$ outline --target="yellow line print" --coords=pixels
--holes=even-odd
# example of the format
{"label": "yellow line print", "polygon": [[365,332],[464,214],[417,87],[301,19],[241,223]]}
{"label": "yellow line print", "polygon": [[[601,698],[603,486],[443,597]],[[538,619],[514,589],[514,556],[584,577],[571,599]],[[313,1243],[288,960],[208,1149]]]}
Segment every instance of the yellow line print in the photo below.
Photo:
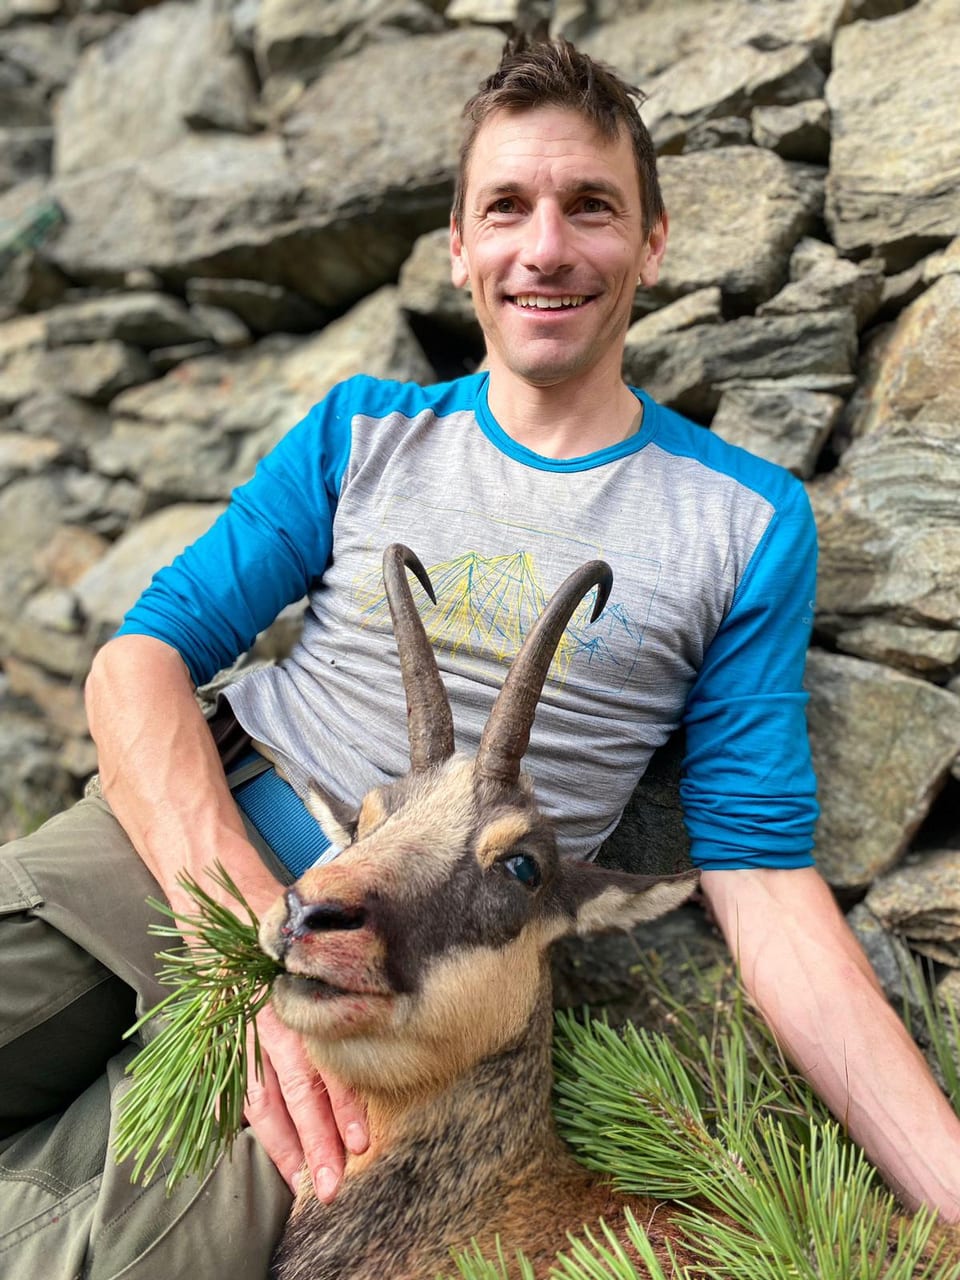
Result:
{"label": "yellow line print", "polygon": [[[436,647],[457,656],[492,658],[502,664],[511,659],[548,601],[539,581],[531,554],[519,552],[487,558],[473,552],[427,568],[439,603],[435,607],[425,600],[420,609],[428,636]],[[551,669],[552,678],[562,684],[568,674],[571,658],[582,646],[575,633],[593,609],[592,596],[582,604],[560,642]],[[387,602],[378,578],[373,575],[356,592],[363,625],[389,625]]]}

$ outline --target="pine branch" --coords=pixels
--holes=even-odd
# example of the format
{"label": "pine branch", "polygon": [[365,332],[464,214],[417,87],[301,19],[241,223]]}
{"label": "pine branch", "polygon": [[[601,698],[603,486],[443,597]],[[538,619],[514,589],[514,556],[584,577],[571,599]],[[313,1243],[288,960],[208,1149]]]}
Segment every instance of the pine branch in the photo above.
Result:
{"label": "pine branch", "polygon": [[[177,880],[197,905],[196,913],[181,914],[154,899],[150,903],[174,922],[150,926],[153,935],[181,940],[181,945],[158,955],[163,964],[157,979],[174,990],[126,1033],[128,1038],[159,1017],[162,1026],[127,1068],[133,1081],[120,1103],[114,1153],[118,1162],[133,1157],[132,1180],[148,1184],[163,1164],[170,1164],[165,1178],[168,1193],[187,1174],[203,1177],[221,1153],[228,1153],[242,1124],[246,1087],[250,1068],[262,1075],[262,1059],[255,1018],[268,999],[271,983],[281,967],[258,947],[258,920],[225,869],[218,862],[210,873],[214,882],[239,904],[245,920],[220,903],[186,873]],[[253,1063],[248,1052],[248,1030],[252,1027]]]}

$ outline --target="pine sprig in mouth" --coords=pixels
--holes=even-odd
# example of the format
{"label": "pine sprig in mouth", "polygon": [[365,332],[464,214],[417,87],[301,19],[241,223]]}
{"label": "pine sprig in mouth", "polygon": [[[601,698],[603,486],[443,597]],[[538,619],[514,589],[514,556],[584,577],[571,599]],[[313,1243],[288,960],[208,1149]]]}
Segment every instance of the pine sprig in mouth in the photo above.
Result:
{"label": "pine sprig in mouth", "polygon": [[153,899],[150,903],[174,923],[151,925],[153,935],[181,940],[181,945],[157,954],[163,964],[157,979],[174,990],[125,1033],[128,1039],[158,1016],[163,1025],[128,1067],[132,1082],[120,1101],[114,1153],[118,1162],[133,1157],[132,1181],[147,1185],[168,1160],[172,1161],[165,1178],[168,1194],[186,1175],[205,1176],[221,1153],[228,1153],[241,1126],[250,1062],[247,1034],[252,1027],[252,1068],[262,1077],[262,1057],[255,1021],[283,967],[263,952],[258,943],[259,922],[237,885],[218,862],[210,872],[212,880],[237,902],[244,919],[216,900],[186,872],[177,881],[197,905],[196,913],[182,914]]}

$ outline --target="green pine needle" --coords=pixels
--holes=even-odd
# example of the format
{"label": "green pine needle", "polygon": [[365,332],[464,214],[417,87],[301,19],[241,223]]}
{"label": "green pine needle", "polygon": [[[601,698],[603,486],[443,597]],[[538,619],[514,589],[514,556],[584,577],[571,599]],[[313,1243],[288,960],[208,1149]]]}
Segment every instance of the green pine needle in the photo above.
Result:
{"label": "green pine needle", "polygon": [[[597,1019],[584,1023],[563,1012],[557,1016],[555,1109],[561,1131],[584,1164],[609,1174],[615,1186],[629,1194],[663,1196],[683,1205],[682,1244],[698,1261],[692,1266],[658,1264],[642,1228],[631,1220],[629,1237],[644,1265],[639,1270],[603,1222],[603,1241],[587,1232],[557,1258],[550,1280],[747,1280],[960,1280],[960,1257],[955,1247],[932,1243],[935,1219],[927,1211],[904,1219],[860,1150],[847,1138],[802,1077],[785,1062],[771,1033],[739,990],[718,1000],[716,990],[681,1007],[651,968],[645,975],[663,1012],[668,1035],[627,1026],[619,1033]],[[957,1011],[931,1000],[924,1009],[929,1037],[948,1087],[956,1081]],[[462,1280],[511,1280],[526,1273],[505,1266],[502,1249],[494,1265],[475,1249],[454,1259]]]}
{"label": "green pine needle", "polygon": [[221,1153],[228,1153],[241,1126],[250,1063],[247,1044],[247,1029],[253,1028],[253,1070],[262,1075],[262,1060],[255,1019],[269,997],[271,983],[281,967],[258,947],[258,920],[225,869],[218,862],[210,872],[212,880],[239,904],[246,920],[221,904],[185,872],[178,881],[197,904],[197,912],[183,915],[152,899],[150,903],[174,922],[150,927],[154,935],[182,940],[182,946],[160,953],[159,982],[175,989],[127,1032],[128,1038],[159,1016],[162,1026],[127,1068],[133,1082],[121,1100],[114,1149],[118,1162],[133,1156],[132,1180],[147,1185],[165,1164],[167,1192],[189,1173],[202,1178]]}

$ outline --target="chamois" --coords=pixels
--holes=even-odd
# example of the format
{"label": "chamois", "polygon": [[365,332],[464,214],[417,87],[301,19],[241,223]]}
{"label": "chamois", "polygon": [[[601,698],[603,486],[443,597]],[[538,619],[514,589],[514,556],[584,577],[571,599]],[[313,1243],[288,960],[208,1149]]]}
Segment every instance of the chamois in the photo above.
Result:
{"label": "chamois", "polygon": [[[356,812],[315,788],[310,808],[341,852],[333,861],[309,869],[271,909],[261,925],[260,945],[286,969],[274,983],[273,1004],[279,1018],[302,1035],[313,1063],[353,1086],[369,1110],[370,1150],[348,1158],[343,1185],[330,1206],[315,1200],[306,1178],[272,1265],[275,1280],[412,1280],[450,1270],[450,1250],[475,1240],[489,1250],[498,1234],[510,1256],[521,1247],[543,1276],[571,1232],[603,1216],[615,1229],[623,1226],[623,1200],[574,1161],[556,1133],[551,1115],[551,998],[547,948],[559,936],[634,925],[681,904],[695,886],[696,872],[667,877],[636,876],[558,858],[552,826],[537,809],[530,780],[519,771],[543,683],[564,629],[588,590],[598,587],[594,620],[608,597],[613,574],[603,561],[592,561],[573,573],[555,594],[518,651],[487,721],[475,760],[455,753],[451,708],[405,572],[409,567],[435,602],[427,572],[412,552],[396,543],[384,553],[384,578],[407,700],[411,769],[406,778],[367,793]],[[627,1202],[655,1239],[671,1235],[669,1215],[636,1198]]]}

